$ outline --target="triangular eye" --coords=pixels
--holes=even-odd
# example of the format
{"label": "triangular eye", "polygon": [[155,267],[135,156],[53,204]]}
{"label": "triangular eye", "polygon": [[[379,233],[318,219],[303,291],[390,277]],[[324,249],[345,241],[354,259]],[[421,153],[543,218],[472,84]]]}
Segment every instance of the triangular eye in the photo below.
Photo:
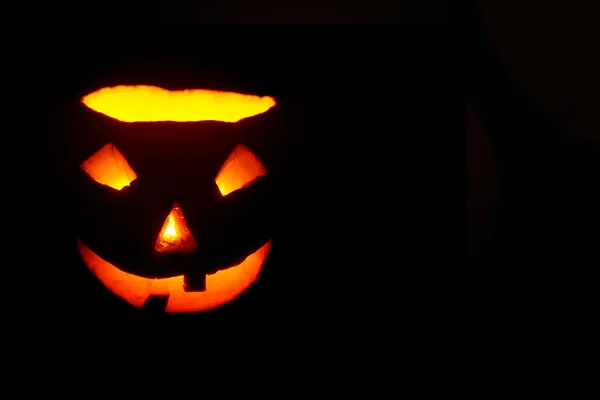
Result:
{"label": "triangular eye", "polygon": [[242,145],[238,145],[229,156],[223,165],[215,180],[216,183],[222,195],[225,196],[234,191],[249,185],[257,178],[266,174],[267,170],[262,163],[249,149]]}
{"label": "triangular eye", "polygon": [[116,190],[120,190],[124,187],[129,185],[137,176],[122,154],[112,143],[108,143],[88,159],[81,164],[81,168],[93,179],[100,184],[106,185]]}

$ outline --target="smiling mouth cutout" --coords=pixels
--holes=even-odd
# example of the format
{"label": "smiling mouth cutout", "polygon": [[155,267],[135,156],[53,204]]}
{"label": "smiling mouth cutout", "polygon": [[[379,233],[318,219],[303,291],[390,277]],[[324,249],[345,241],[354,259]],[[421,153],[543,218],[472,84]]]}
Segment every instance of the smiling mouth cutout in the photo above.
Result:
{"label": "smiling mouth cutout", "polygon": [[[257,278],[270,250],[271,239],[239,264],[206,276],[205,290],[200,292],[187,291],[183,275],[164,278],[147,278],[125,272],[102,258],[88,247],[81,239],[77,238],[78,247],[81,257],[89,269],[109,290],[135,307],[141,307],[153,296],[168,297],[165,309],[168,313],[191,312],[213,309],[232,301],[247,289]],[[125,122],[174,121],[196,121],[213,120],[231,122],[266,111],[276,104],[272,98],[196,89],[180,91],[169,91],[151,86],[118,86],[111,88],[105,88],[84,97],[83,103],[94,110]],[[123,155],[112,143],[108,143],[84,162],[81,167],[95,182],[119,191],[128,186],[138,177]],[[245,146],[238,145],[223,164],[215,180],[222,197],[251,184],[255,179],[266,174],[267,170],[259,159]],[[158,253],[168,252],[193,253],[198,251],[198,245],[181,208],[176,202],[167,216],[155,242],[154,251]]]}
{"label": "smiling mouth cutout", "polygon": [[223,305],[235,299],[249,287],[256,279],[270,251],[271,241],[268,242],[238,265],[215,273],[206,277],[206,290],[202,292],[185,292],[184,275],[167,278],[153,279],[145,278],[124,272],[115,266],[104,260],[90,249],[78,238],[78,248],[81,256],[90,270],[109,290],[135,307],[142,307],[151,296],[168,296],[165,312],[172,313],[193,312],[213,309]]}

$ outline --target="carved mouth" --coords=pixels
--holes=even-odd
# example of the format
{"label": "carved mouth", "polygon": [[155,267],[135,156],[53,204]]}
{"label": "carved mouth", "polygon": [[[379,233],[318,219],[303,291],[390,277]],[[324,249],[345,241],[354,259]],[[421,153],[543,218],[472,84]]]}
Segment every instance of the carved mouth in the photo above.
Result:
{"label": "carved mouth", "polygon": [[103,259],[84,244],[81,239],[77,238],[78,248],[83,261],[94,275],[113,293],[135,307],[142,307],[153,296],[168,297],[165,312],[172,313],[194,312],[215,309],[235,299],[247,289],[251,284],[255,282],[269,253],[272,241],[270,240],[256,251],[248,256],[241,264],[215,273],[206,277],[206,290],[202,292],[185,292],[183,275],[166,278],[146,278],[128,273]]}

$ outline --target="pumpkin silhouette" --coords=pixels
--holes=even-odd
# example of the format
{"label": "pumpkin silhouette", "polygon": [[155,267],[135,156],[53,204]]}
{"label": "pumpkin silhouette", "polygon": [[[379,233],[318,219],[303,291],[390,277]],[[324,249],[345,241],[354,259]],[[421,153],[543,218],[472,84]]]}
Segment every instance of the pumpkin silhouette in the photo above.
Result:
{"label": "pumpkin silhouette", "polygon": [[126,78],[121,82],[113,77],[98,82],[67,101],[67,105],[52,115],[53,123],[60,128],[60,168],[69,183],[78,249],[87,267],[109,290],[135,307],[142,307],[153,297],[165,297],[165,312],[193,312],[217,308],[235,299],[256,280],[272,246],[272,179],[268,170],[285,159],[285,153],[272,150],[279,145],[286,147],[292,144],[290,122],[295,111],[270,96],[203,88],[193,82],[189,86],[152,84],[146,76],[144,85]]}

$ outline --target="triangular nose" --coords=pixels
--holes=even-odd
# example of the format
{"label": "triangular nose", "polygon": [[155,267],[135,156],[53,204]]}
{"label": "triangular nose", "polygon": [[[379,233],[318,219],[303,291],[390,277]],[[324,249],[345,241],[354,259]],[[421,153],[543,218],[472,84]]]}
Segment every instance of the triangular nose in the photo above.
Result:
{"label": "triangular nose", "polygon": [[182,210],[179,205],[175,203],[166,219],[164,224],[158,236],[155,246],[155,252],[170,252],[191,253],[197,250],[197,243],[191,232],[185,219]]}

